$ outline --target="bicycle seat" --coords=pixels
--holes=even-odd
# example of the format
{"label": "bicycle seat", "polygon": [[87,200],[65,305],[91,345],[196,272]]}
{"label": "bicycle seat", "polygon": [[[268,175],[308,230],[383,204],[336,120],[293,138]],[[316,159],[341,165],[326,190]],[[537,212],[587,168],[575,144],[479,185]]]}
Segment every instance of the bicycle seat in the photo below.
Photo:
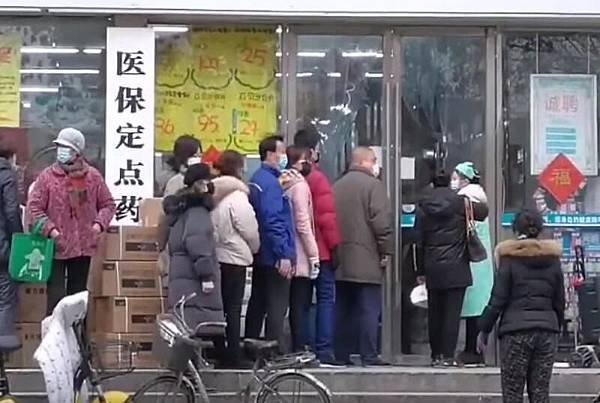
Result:
{"label": "bicycle seat", "polygon": [[0,335],[0,353],[10,353],[20,349],[22,346],[19,338],[15,335]]}
{"label": "bicycle seat", "polygon": [[274,340],[266,340],[248,339],[244,339],[244,345],[247,350],[253,354],[269,352],[269,351],[277,349],[278,345],[278,342]]}
{"label": "bicycle seat", "polygon": [[226,322],[203,322],[198,324],[194,330],[193,338],[202,338],[209,337],[220,336],[225,334],[225,330],[227,325]]}

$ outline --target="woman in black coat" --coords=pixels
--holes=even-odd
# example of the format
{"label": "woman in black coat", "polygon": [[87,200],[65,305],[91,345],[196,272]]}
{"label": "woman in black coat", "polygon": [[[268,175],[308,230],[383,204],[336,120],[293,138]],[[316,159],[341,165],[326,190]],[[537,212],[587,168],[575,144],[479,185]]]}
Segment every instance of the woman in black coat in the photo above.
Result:
{"label": "woman in black coat", "polygon": [[[221,290],[219,265],[216,257],[213,226],[210,215],[213,205],[212,195],[214,187],[210,180],[210,168],[204,164],[194,164],[186,171],[184,182],[186,187],[173,196],[167,197],[163,203],[169,226],[168,246],[170,259],[169,272],[168,305],[171,307],[177,303],[181,297],[196,293],[196,297],[192,299],[186,304],[185,315],[186,322],[192,329],[204,322],[224,322],[224,317]],[[213,336],[224,334],[224,328],[210,328],[202,335]]]}
{"label": "woman in black coat", "polygon": [[565,300],[563,275],[560,260],[562,252],[561,246],[555,241],[537,239],[543,228],[543,217],[535,210],[524,210],[516,215],[513,224],[513,230],[519,239],[501,242],[496,249],[497,273],[490,301],[480,320],[479,350],[483,350],[487,344],[488,336],[500,316],[499,332],[502,362],[501,366],[503,399],[504,403],[523,403],[523,389],[527,381],[529,401],[539,403],[549,402],[549,388],[560,329],[564,319]]}
{"label": "woman in black coat", "polygon": [[[466,199],[450,188],[450,175],[442,170],[433,179],[434,188],[419,202],[416,217],[415,228],[417,232],[417,253],[418,283],[426,282],[428,293],[428,320],[432,365],[450,367],[458,365],[455,360],[455,351],[458,337],[461,312],[466,289],[472,284],[469,256],[467,250],[467,238],[465,204]],[[473,203],[474,220],[482,220],[487,217],[488,209],[485,203]]]}

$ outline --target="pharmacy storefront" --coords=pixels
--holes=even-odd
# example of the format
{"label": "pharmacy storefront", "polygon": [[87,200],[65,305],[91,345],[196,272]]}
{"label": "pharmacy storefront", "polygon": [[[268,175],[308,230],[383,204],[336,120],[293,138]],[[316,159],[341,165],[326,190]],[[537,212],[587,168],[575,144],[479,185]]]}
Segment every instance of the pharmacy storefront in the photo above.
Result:
{"label": "pharmacy storefront", "polygon": [[345,169],[349,152],[357,145],[373,146],[381,156],[384,180],[393,203],[396,244],[394,262],[386,277],[381,343],[384,354],[398,360],[424,343],[422,312],[411,307],[406,298],[416,281],[410,252],[415,203],[426,188],[433,169],[443,166],[450,168],[463,161],[472,161],[480,172],[490,203],[493,242],[509,236],[511,215],[524,205],[534,205],[546,215],[550,235],[563,243],[565,273],[572,272],[576,246],[582,245],[588,274],[600,270],[600,213],[598,157],[598,103],[597,80],[600,64],[600,6],[590,1],[578,0],[565,12],[550,9],[543,1],[505,1],[497,5],[448,5],[442,0],[428,0],[415,5],[350,2],[338,9],[311,1],[298,5],[262,0],[242,6],[224,0],[208,11],[185,0],[133,2],[107,0],[101,9],[80,2],[26,1],[0,6],[0,136],[11,139],[18,147],[23,200],[30,182],[54,157],[51,141],[62,127],[74,126],[87,135],[87,158],[103,171],[118,204],[118,224],[137,224],[140,200],[161,195],[168,158],[176,138],[186,134],[201,139],[205,161],[214,161],[222,150],[233,149],[245,154],[250,173],[258,166],[257,145],[262,137],[280,132],[289,142],[297,130],[313,124],[322,135],[321,166],[333,182]]}

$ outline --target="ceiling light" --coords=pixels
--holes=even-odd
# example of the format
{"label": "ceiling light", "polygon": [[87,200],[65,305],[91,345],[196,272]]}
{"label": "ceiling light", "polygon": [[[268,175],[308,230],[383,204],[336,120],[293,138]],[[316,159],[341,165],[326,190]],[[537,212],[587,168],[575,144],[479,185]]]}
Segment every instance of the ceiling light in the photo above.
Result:
{"label": "ceiling light", "polygon": [[42,47],[26,46],[21,48],[21,53],[30,54],[75,54],[79,53],[79,49],[66,47]]}
{"label": "ceiling light", "polygon": [[347,58],[381,58],[383,57],[383,53],[378,52],[374,51],[352,51],[350,52],[342,52],[342,57]]}
{"label": "ceiling light", "polygon": [[326,74],[328,75],[326,76],[333,78],[339,78],[341,77],[341,73],[339,72],[331,72]]}
{"label": "ceiling light", "polygon": [[189,31],[189,27],[185,26],[165,25],[162,25],[158,26],[152,26],[152,27],[155,32],[166,33],[184,33]]}
{"label": "ceiling light", "polygon": [[27,101],[22,101],[21,103],[23,108],[31,108],[31,102]]}
{"label": "ceiling light", "polygon": [[74,74],[72,75],[79,74],[90,74],[95,75],[100,73],[100,70],[96,69],[21,69],[21,74],[63,74],[67,75]]}
{"label": "ceiling light", "polygon": [[323,58],[326,57],[326,52],[314,51],[302,51],[297,53],[298,57],[302,57]]}
{"label": "ceiling light", "polygon": [[83,53],[88,54],[101,54],[103,50],[104,49],[96,48],[85,48],[84,50],[83,48]]}
{"label": "ceiling light", "polygon": [[57,93],[59,92],[59,88],[55,87],[21,87],[19,92],[28,93]]}
{"label": "ceiling light", "polygon": [[313,75],[313,73],[311,72],[299,72],[301,73],[297,73],[296,76],[300,78],[307,77],[312,77]]}
{"label": "ceiling light", "polygon": [[366,78],[383,78],[383,73],[378,73],[366,72],[365,75]]}

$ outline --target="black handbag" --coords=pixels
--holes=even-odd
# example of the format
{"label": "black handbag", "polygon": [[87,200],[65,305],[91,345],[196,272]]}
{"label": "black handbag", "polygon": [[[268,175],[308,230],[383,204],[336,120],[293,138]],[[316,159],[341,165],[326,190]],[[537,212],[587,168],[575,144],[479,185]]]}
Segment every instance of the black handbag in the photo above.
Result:
{"label": "black handbag", "polygon": [[487,259],[487,253],[483,244],[479,238],[476,230],[472,203],[467,197],[464,200],[465,209],[466,225],[467,251],[470,262],[481,262]]}

